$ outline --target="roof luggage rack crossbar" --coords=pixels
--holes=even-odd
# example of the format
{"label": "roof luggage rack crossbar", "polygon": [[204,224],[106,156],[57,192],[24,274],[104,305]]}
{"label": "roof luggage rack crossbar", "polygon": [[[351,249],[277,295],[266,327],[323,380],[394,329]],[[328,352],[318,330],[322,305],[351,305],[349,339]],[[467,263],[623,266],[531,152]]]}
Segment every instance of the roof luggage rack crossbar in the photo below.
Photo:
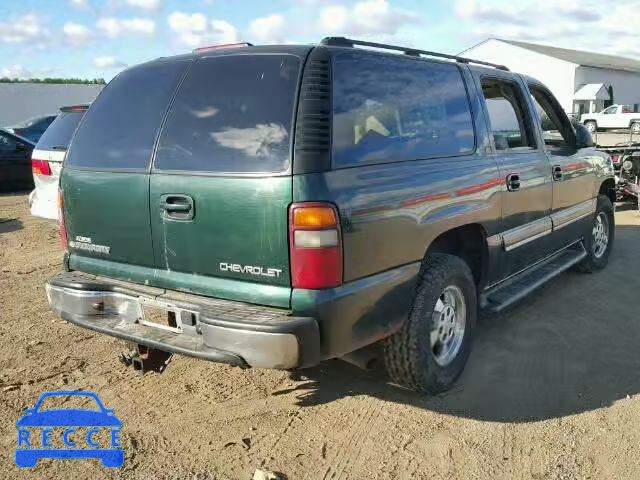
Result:
{"label": "roof luggage rack crossbar", "polygon": [[325,37],[320,43],[327,46],[334,46],[349,47],[362,46],[389,50],[398,51],[411,56],[420,56],[422,55],[453,60],[460,63],[470,64],[469,63],[487,66],[502,70],[509,71],[506,66],[467,58],[458,56],[435,52],[405,47],[366,41],[351,39],[343,37]]}

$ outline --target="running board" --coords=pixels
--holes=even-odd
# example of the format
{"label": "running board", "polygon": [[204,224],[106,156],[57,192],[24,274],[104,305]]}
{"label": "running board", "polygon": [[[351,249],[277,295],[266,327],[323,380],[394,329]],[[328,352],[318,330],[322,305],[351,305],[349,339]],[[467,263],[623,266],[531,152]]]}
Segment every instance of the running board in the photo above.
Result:
{"label": "running board", "polygon": [[579,262],[587,256],[586,251],[581,241],[557,253],[522,272],[480,294],[480,307],[498,313],[525,297],[550,280]]}

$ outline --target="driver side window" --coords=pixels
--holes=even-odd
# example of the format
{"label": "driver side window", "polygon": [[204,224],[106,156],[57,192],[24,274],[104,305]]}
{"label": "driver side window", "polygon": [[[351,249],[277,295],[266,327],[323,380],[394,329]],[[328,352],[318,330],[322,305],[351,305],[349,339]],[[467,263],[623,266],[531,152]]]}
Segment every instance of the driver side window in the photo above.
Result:
{"label": "driver side window", "polygon": [[556,155],[569,155],[573,153],[575,149],[575,134],[570,122],[557,103],[548,93],[541,89],[530,86],[529,88],[533,102],[541,128],[545,146],[549,153]]}

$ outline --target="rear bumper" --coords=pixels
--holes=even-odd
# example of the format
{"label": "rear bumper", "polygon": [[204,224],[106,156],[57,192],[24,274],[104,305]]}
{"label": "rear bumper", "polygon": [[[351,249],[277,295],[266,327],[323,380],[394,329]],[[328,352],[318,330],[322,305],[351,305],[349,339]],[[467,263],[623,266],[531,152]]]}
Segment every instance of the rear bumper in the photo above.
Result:
{"label": "rear bumper", "polygon": [[[47,297],[52,309],[64,319],[79,326],[125,340],[161,350],[234,365],[285,369],[310,366],[320,362],[320,332],[315,318],[291,316],[286,310],[259,307],[241,303],[214,299],[128,283],[76,272],[65,272],[48,280],[46,286]],[[174,312],[178,329],[170,330],[143,324],[142,304],[166,307]]]}

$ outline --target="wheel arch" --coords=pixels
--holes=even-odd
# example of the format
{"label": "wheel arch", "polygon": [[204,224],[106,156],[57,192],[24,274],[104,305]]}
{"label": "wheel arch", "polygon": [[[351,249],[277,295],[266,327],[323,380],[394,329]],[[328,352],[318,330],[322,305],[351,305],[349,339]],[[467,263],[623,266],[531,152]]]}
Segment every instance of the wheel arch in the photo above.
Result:
{"label": "wheel arch", "polygon": [[486,283],[488,270],[489,258],[489,253],[486,230],[480,223],[472,223],[455,227],[442,233],[431,242],[425,253],[425,257],[432,253],[441,253],[454,255],[465,261],[471,270],[477,287],[480,287]]}
{"label": "wheel arch", "polygon": [[615,180],[612,178],[606,178],[601,184],[598,191],[598,195],[606,195],[610,199],[613,204],[616,200],[615,185]]}

